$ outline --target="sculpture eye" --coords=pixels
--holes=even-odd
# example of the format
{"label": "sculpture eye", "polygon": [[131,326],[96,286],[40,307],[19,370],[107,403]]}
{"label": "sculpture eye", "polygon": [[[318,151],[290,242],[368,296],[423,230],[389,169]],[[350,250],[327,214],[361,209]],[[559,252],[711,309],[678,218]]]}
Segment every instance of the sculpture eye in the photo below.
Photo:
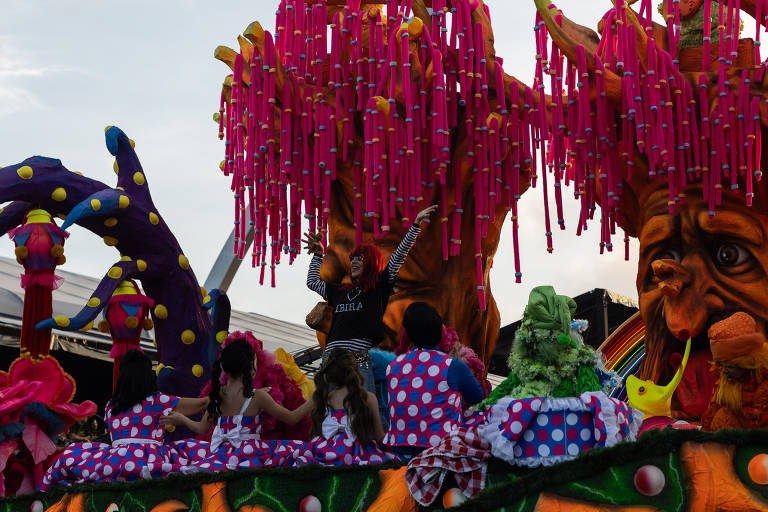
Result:
{"label": "sculpture eye", "polygon": [[714,254],[714,258],[717,265],[728,267],[733,267],[744,264],[752,258],[752,255],[745,249],[738,244],[730,243],[724,243],[717,246]]}
{"label": "sculpture eye", "polygon": [[644,386],[642,386],[638,388],[638,394],[642,395],[645,394],[646,390]]}
{"label": "sculpture eye", "polygon": [[679,250],[668,248],[666,248],[661,250],[654,256],[653,260],[666,259],[670,259],[680,262],[682,259],[681,253]]}

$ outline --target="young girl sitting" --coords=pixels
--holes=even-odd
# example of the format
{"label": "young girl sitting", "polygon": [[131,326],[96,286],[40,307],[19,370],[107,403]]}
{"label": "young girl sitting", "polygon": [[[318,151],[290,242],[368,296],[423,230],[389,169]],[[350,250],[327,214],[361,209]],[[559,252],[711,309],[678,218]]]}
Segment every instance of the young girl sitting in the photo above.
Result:
{"label": "young girl sitting", "polygon": [[315,376],[315,393],[310,401],[313,405],[312,414],[312,432],[315,437],[310,441],[308,450],[298,457],[297,463],[314,463],[330,465],[359,465],[381,463],[387,460],[394,460],[395,456],[381,450],[378,444],[384,436],[375,394],[365,390],[356,359],[352,353],[343,349],[333,349],[328,355],[324,366]]}
{"label": "young girl sitting", "polygon": [[187,440],[179,444],[179,449],[189,460],[189,467],[183,468],[183,472],[206,471],[219,471],[294,464],[293,452],[307,445],[299,441],[268,441],[260,438],[261,422],[261,411],[265,411],[286,424],[293,425],[310,412],[310,401],[291,412],[275,402],[264,388],[254,390],[252,384],[255,373],[253,347],[244,339],[236,339],[223,348],[220,358],[214,363],[209,406],[200,423],[193,421],[178,411],[172,412],[160,420],[163,425],[182,425],[198,433],[206,432],[212,422],[216,425],[210,442]]}
{"label": "young girl sitting", "polygon": [[107,403],[105,419],[113,444],[84,442],[71,444],[53,462],[45,474],[39,490],[46,491],[55,485],[68,485],[106,480],[117,481],[132,481],[142,477],[160,477],[179,470],[186,462],[173,444],[163,444],[163,429],[159,423],[159,418],[172,411],[190,415],[202,413],[208,402],[208,398],[179,398],[158,392],[151,360],[140,350],[130,350],[120,359],[119,374],[112,399]]}

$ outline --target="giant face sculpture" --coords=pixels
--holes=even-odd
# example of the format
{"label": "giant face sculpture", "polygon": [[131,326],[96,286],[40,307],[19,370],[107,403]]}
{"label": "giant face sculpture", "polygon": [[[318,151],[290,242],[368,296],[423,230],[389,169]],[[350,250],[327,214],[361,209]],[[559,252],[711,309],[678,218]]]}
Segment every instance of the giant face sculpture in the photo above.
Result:
{"label": "giant face sculpture", "polygon": [[[739,40],[737,6],[697,1],[662,4],[667,28],[652,22],[650,0],[639,2],[639,11],[619,0],[598,25],[599,35],[566,19],[551,3],[534,0],[554,44],[567,56],[569,64],[578,68],[580,98],[567,91],[575,107],[568,111],[568,127],[590,126],[596,120],[597,136],[585,131],[576,148],[587,147],[568,160],[578,175],[593,172],[595,164],[587,156],[594,150],[602,178],[598,200],[605,215],[613,215],[630,236],[639,237],[640,251],[637,285],[641,314],[647,328],[646,354],[637,376],[663,383],[669,382],[682,356],[686,338],[693,338],[692,354],[671,406],[675,416],[698,420],[707,407],[714,386],[707,330],[711,325],[740,310],[757,318],[763,331],[768,317],[765,269],[768,259],[765,254],[768,190],[760,179],[766,156],[761,141],[768,125],[764,102],[768,85],[757,47],[749,40]],[[756,15],[755,2],[745,1],[739,5],[749,14]],[[539,44],[538,53],[546,55],[548,49]]]}
{"label": "giant face sculpture", "polygon": [[641,314],[648,328],[646,343],[647,354],[640,372],[642,376],[660,382],[668,381],[675,369],[687,338],[692,336],[693,346],[691,357],[673,402],[673,412],[682,417],[699,418],[707,406],[715,382],[708,365],[711,360],[707,330],[714,323],[738,311],[747,312],[759,321],[763,330],[768,319],[768,284],[766,273],[768,266],[768,216],[761,201],[756,201],[752,207],[745,207],[743,195],[725,193],[723,203],[714,216],[710,215],[700,186],[690,186],[686,191],[687,203],[677,207],[674,215],[669,212],[667,190],[655,190],[639,203],[641,215],[639,232],[640,250],[637,284]]}

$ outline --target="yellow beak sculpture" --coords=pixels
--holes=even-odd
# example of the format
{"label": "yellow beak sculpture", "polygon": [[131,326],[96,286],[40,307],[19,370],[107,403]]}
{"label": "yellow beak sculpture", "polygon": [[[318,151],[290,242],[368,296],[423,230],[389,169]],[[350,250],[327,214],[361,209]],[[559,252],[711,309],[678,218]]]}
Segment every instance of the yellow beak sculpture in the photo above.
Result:
{"label": "yellow beak sculpture", "polygon": [[632,375],[627,378],[626,383],[628,402],[630,406],[643,412],[646,418],[654,416],[671,416],[671,397],[682,378],[689,356],[691,344],[691,339],[689,338],[686,343],[686,347],[682,361],[672,380],[665,386],[658,385],[649,380],[642,380]]}

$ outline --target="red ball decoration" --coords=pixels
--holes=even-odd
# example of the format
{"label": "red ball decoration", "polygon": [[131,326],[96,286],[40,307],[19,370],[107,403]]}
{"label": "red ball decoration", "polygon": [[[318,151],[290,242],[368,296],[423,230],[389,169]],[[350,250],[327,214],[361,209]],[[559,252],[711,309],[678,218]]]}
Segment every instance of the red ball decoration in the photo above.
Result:
{"label": "red ball decoration", "polygon": [[635,472],[634,479],[634,484],[637,491],[646,496],[655,496],[661,493],[665,485],[665,476],[662,470],[654,465],[646,465],[641,467]]}
{"label": "red ball decoration", "polygon": [[322,507],[319,499],[313,495],[309,495],[304,497],[301,501],[299,505],[299,512],[322,512]]}

